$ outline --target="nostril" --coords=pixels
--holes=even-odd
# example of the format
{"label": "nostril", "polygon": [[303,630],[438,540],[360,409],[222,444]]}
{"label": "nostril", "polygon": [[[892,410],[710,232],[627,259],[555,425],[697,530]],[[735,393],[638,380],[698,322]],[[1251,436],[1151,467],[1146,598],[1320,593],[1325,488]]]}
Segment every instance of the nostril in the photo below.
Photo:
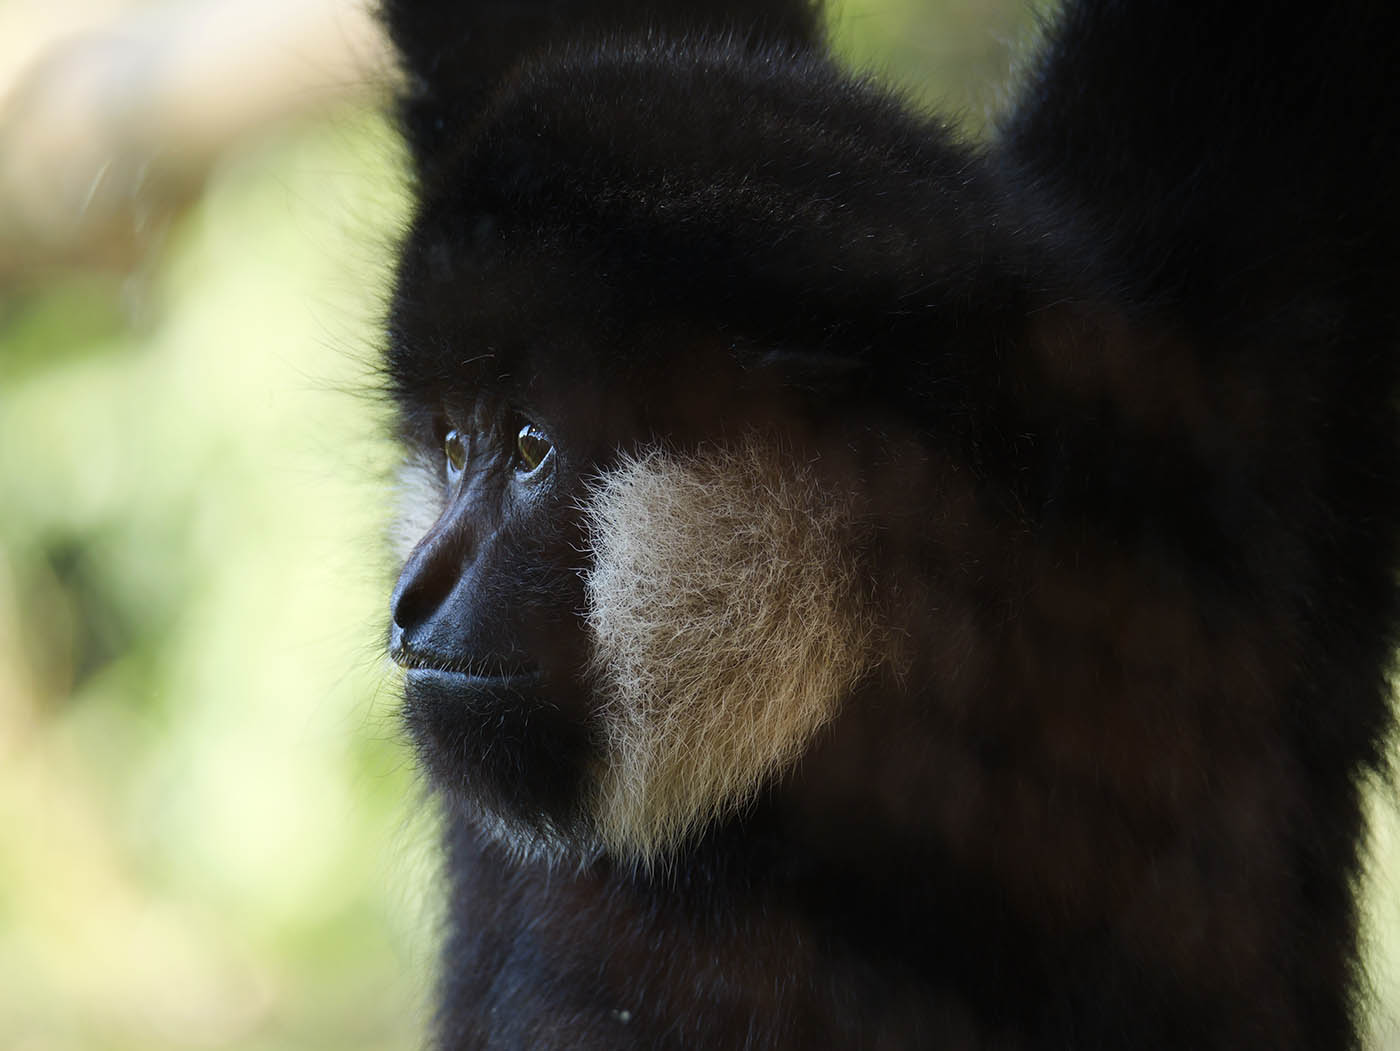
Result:
{"label": "nostril", "polygon": [[391,601],[391,620],[389,628],[389,656],[402,667],[415,667],[422,661],[424,648],[432,649],[434,631],[441,633],[441,626],[434,621],[449,599],[454,581],[449,578],[443,583],[440,575],[421,575],[410,577],[407,569]]}
{"label": "nostril", "polygon": [[400,580],[391,601],[393,635],[402,643],[404,635],[427,621],[446,596],[451,586],[450,580],[435,588],[430,587],[431,579],[425,579],[426,574],[410,575],[411,565]]}

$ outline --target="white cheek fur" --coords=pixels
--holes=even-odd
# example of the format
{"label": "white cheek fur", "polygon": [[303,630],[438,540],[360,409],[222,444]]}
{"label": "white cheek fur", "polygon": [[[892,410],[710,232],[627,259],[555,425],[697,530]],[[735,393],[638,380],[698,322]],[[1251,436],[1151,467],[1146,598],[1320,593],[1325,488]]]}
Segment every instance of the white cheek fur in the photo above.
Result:
{"label": "white cheek fur", "polygon": [[440,457],[419,453],[406,460],[397,473],[395,484],[397,510],[390,531],[390,544],[399,564],[403,566],[417,544],[430,530],[445,509],[446,498]]}
{"label": "white cheek fur", "polygon": [[593,564],[586,580],[587,620],[604,746],[592,804],[596,828],[605,850],[645,862],[658,858],[709,821],[743,807],[765,783],[789,768],[875,660],[875,622],[852,553],[854,522],[850,498],[820,486],[809,471],[771,444],[756,439],[682,458],[658,450],[630,459],[598,479],[585,506]]}

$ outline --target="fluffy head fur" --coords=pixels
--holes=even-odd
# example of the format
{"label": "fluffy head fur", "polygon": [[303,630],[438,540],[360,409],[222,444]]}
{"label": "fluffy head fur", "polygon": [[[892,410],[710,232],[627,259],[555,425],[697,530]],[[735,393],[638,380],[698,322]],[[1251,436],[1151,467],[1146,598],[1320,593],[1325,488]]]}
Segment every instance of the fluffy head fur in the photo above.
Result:
{"label": "fluffy head fur", "polygon": [[876,658],[874,619],[852,556],[857,527],[850,498],[820,485],[810,471],[770,443],[752,439],[733,449],[712,448],[684,459],[657,450],[627,461],[598,480],[586,508],[593,559],[586,585],[594,678],[602,703],[603,749],[595,812],[602,843],[614,853],[646,859],[663,854],[709,820],[740,808],[766,780],[779,774],[795,760]]}

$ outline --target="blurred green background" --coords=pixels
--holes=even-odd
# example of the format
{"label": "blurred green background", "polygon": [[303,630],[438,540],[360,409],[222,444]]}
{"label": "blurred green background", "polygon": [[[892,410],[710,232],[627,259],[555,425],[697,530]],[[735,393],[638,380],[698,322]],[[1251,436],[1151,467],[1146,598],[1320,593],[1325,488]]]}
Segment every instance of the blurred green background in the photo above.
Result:
{"label": "blurred green background", "polygon": [[[99,252],[78,238],[47,254],[41,230],[0,244],[0,1047],[9,1049],[410,1048],[420,1045],[434,960],[433,824],[396,727],[394,678],[382,659],[383,606],[393,571],[383,534],[393,459],[372,387],[387,264],[404,211],[399,151],[377,112],[383,70],[368,62],[352,66],[359,78],[266,121],[246,121],[160,188],[170,212],[158,235]],[[834,14],[845,54],[980,130],[1029,28],[1020,0],[848,0]],[[1395,935],[1400,923],[1391,873],[1400,869],[1390,804],[1379,806],[1376,889],[1369,898],[1376,949],[1375,1047],[1396,1046]],[[0,1],[0,148],[24,149],[13,89],[46,50],[16,46],[14,32],[38,31],[38,10]],[[106,0],[102,18],[149,18],[170,6]]]}

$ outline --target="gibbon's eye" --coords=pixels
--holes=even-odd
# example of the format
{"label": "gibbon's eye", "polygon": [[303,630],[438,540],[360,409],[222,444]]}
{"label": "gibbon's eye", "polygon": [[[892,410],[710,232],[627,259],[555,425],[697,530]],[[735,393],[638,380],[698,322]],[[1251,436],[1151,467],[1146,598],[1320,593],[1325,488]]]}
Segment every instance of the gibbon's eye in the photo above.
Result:
{"label": "gibbon's eye", "polygon": [[519,430],[516,441],[517,470],[522,473],[532,473],[548,456],[553,449],[553,443],[540,428],[531,423],[527,423]]}
{"label": "gibbon's eye", "polygon": [[444,439],[444,451],[450,470],[455,473],[463,470],[466,462],[468,449],[467,440],[460,431],[453,429],[448,432]]}

